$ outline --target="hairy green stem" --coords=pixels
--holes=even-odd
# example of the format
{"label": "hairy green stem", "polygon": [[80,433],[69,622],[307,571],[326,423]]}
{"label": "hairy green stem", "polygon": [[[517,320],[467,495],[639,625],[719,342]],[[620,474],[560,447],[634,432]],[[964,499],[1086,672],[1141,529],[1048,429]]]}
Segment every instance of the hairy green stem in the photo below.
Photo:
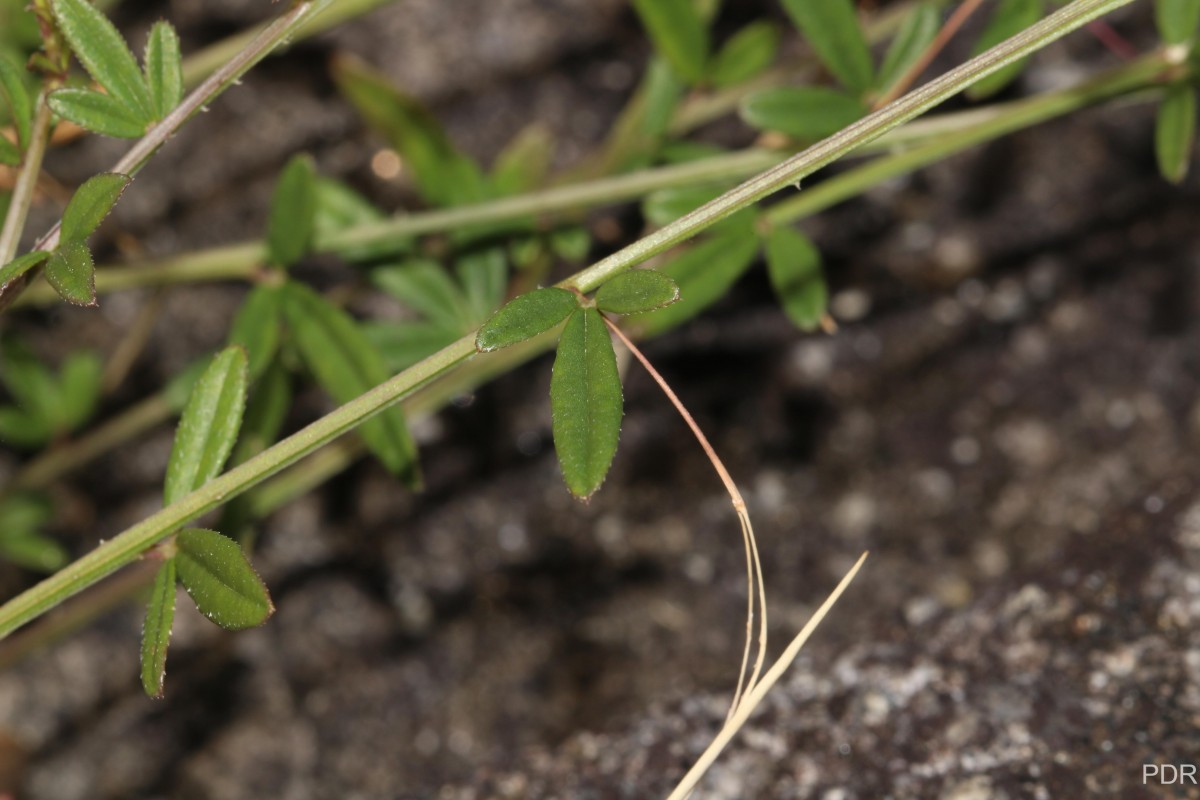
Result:
{"label": "hairy green stem", "polygon": [[[401,373],[130,528],[0,607],[0,637],[5,635],[128,563],[190,520],[213,509],[292,464],[476,355],[472,336],[467,336]],[[607,280],[777,190],[787,186],[923,112],[989,74],[1131,0],[1076,0],[1037,24],[833,136],[577,274],[562,284],[588,293]]]}
{"label": "hairy green stem", "polygon": [[11,198],[7,214],[0,235],[0,265],[7,264],[15,257],[32,202],[48,140],[52,115],[46,100],[46,91],[42,90],[37,99],[30,139]]}
{"label": "hairy green stem", "polygon": [[[299,3],[262,30],[245,47],[226,62],[196,89],[175,109],[154,126],[108,171],[128,175],[135,175],[150,159],[178,130],[185,123],[295,32],[297,28],[327,6],[331,0],[306,0]],[[23,277],[0,288],[0,312],[9,306],[28,284],[37,270],[30,270]],[[61,219],[35,244],[35,249],[50,251],[58,246]]]}
{"label": "hairy green stem", "polygon": [[[194,85],[217,70],[235,54],[245,48],[266,26],[264,25],[235,34],[191,55],[184,60],[183,69],[184,83],[188,86]],[[318,17],[311,17],[296,29],[291,37],[292,41],[308,38],[395,1],[391,0],[339,0]]]}

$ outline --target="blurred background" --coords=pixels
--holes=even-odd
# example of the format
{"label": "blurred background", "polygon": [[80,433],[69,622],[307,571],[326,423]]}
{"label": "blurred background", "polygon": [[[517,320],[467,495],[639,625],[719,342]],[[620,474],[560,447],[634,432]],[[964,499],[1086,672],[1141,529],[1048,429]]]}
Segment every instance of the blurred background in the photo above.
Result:
{"label": "blurred background", "polygon": [[[1197,180],[1168,185],[1154,166],[1154,104],[1128,101],[1075,113],[893,180],[802,224],[823,253],[836,333],[801,334],[780,309],[760,264],[704,315],[644,346],[726,460],[757,524],[776,653],[865,548],[873,552],[864,572],[698,795],[711,798],[1015,798],[1164,796],[1142,785],[1142,764],[1188,762],[1200,707],[1200,540],[1197,282]],[[576,503],[561,484],[550,435],[549,358],[539,357],[415,424],[427,488],[413,495],[365,458],[264,520],[254,560],[279,610],[262,629],[224,634],[181,600],[162,702],[146,699],[136,681],[140,608],[124,604],[78,631],[29,649],[0,644],[0,788],[26,798],[292,798],[655,797],[667,792],[720,726],[736,676],[744,627],[743,551],[725,493],[693,439],[652,381],[633,365],[625,378],[627,416],[612,474],[589,504]],[[272,56],[172,140],[137,179],[96,241],[102,261],[168,254],[259,238],[280,167],[298,151],[388,212],[420,206],[409,180],[330,78],[331,59],[352,53],[426,104],[461,150],[487,164],[533,119],[551,132],[553,167],[570,168],[598,148],[638,82],[652,49],[624,0],[397,0]],[[98,309],[25,307],[2,322],[51,363],[82,343],[110,354],[141,319],[153,332],[122,385],[101,404],[101,420],[153,393],[194,358],[221,345],[247,285],[222,281],[105,294]],[[75,555],[156,511],[174,427],[168,421],[50,486],[57,513],[51,532]],[[159,17],[178,27],[186,55],[275,13],[268,2],[122,0],[109,13],[134,44]],[[128,144],[91,135],[53,149],[31,231],[57,219],[64,191],[121,156]],[[1069,84],[1121,60],[1084,30],[1039,54],[1005,99]],[[637,203],[587,214],[593,258],[635,239],[646,226]],[[784,59],[804,49],[775,1],[725,2],[713,27],[717,40],[762,17],[781,23]],[[323,291],[356,285],[356,269],[331,256],[312,256],[292,272]],[[1138,50],[1156,46],[1149,2],[1113,15],[1112,28]],[[690,136],[725,148],[750,146],[758,134],[728,114]],[[332,407],[320,390],[304,388],[287,418],[292,431]],[[359,317],[396,315],[395,301],[357,289],[343,295]],[[938,72],[968,57],[973,22],[933,65]],[[0,448],[0,484],[16,475],[26,455]],[[34,576],[6,565],[0,587],[10,597]]]}

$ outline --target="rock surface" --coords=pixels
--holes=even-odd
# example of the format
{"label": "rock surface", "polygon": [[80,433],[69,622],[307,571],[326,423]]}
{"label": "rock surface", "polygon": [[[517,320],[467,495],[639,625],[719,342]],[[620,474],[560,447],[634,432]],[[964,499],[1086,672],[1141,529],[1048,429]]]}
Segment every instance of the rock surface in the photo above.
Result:
{"label": "rock surface", "polygon": [[[1164,796],[1167,787],[1142,785],[1142,764],[1192,764],[1200,697],[1200,431],[1196,181],[1171,189],[1152,170],[1152,109],[1143,104],[1085,112],[957,157],[804,224],[825,252],[841,329],[834,337],[802,337],[787,325],[759,269],[705,317],[646,348],[709,434],[743,488],[764,550],[775,649],[794,633],[862,549],[873,552],[864,574],[703,786],[703,798],[936,798],[940,800]],[[621,451],[605,487],[587,507],[573,503],[559,483],[549,433],[547,361],[526,365],[445,411],[424,431],[428,492],[412,498],[367,462],[270,518],[256,559],[280,610],[267,627],[229,637],[181,604],[163,703],[146,701],[136,684],[137,609],[123,611],[0,675],[0,780],[22,798],[635,798],[663,796],[713,735],[724,714],[741,647],[744,577],[736,523],[712,470],[649,378],[631,368]],[[398,206],[406,194],[368,173],[375,142],[329,88],[324,59],[337,47],[358,51],[417,88],[470,151],[490,158],[530,116],[552,122],[568,162],[602,136],[645,56],[621,2],[399,3],[265,65],[157,159],[121,205],[117,222],[153,253],[256,237],[281,155],[307,147],[323,168]],[[154,511],[172,432],[167,428],[82,472],[61,492],[91,536],[107,537]],[[190,358],[219,341],[244,289],[212,286],[173,294],[146,362],[112,407],[144,395]],[[19,320],[45,353],[79,340],[111,345],[147,295],[112,296],[99,313],[60,309]],[[1080,35],[1040,57],[1032,82],[1111,61]],[[71,182],[105,161],[113,143],[90,140],[56,155],[55,174]],[[305,265],[319,284],[349,277],[339,264]],[[324,406],[317,395],[303,397],[296,425]],[[1135,39],[1149,30],[1146,13],[1122,20]],[[178,12],[211,21],[209,5],[180,2]],[[243,3],[213,6],[240,26]]]}

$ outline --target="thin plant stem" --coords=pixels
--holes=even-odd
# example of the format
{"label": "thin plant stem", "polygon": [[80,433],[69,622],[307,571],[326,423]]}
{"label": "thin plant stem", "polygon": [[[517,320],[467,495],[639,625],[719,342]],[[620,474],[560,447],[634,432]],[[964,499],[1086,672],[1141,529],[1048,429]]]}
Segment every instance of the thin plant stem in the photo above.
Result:
{"label": "thin plant stem", "polygon": [[[768,627],[765,587],[757,544],[745,501],[728,471],[698,424],[671,387],[642,352],[610,318],[602,314],[603,319],[610,330],[639,362],[660,388],[688,426],[724,485],[740,525],[746,556],[747,582],[747,605],[746,640],[737,685],[728,715],[730,719],[741,703],[745,687],[752,688],[756,683],[765,659]],[[757,595],[760,623],[757,654],[754,667],[748,679],[746,674],[752,642],[755,599]]]}
{"label": "thin plant stem", "polygon": [[950,16],[922,54],[895,82],[886,92],[875,101],[874,108],[880,108],[891,102],[909,88],[920,76],[967,20],[982,4],[983,0],[965,0]]}
{"label": "thin plant stem", "polygon": [[[127,175],[135,175],[163,145],[175,134],[180,127],[295,32],[298,26],[325,7],[331,0],[303,0],[265,28],[240,51],[211,75],[178,106],[147,132],[109,171]],[[30,270],[21,277],[0,288],[0,312],[8,307],[27,285],[37,270]],[[61,219],[37,241],[34,249],[52,251],[59,243]]]}
{"label": "thin plant stem", "polygon": [[[6,264],[15,257],[32,202],[49,135],[52,113],[46,101],[47,94],[44,90],[38,94],[30,139],[11,198],[9,208],[0,233],[0,265]],[[5,288],[0,285],[0,293]]]}
{"label": "thin plant stem", "polygon": [[[0,637],[6,636],[18,627],[137,558],[143,552],[191,520],[215,508],[294,463],[476,355],[473,336],[468,335],[386,381],[113,538],[0,607]],[[605,258],[559,285],[588,293],[610,279],[776,191],[795,182],[909,120],[989,74],[1132,0],[1076,0],[1033,26],[776,167],[744,183],[676,221]]]}
{"label": "thin plant stem", "polygon": [[727,720],[712,742],[671,793],[667,800],[685,800],[719,755],[749,718],[753,712],[786,671],[817,627],[821,624],[861,569],[868,555],[865,551],[788,646],[784,652],[765,674],[760,682],[751,688],[746,698],[731,718]]}
{"label": "thin plant stem", "polygon": [[159,392],[125,409],[122,413],[103,423],[83,437],[45,451],[19,471],[9,486],[0,490],[0,498],[9,490],[33,490],[45,488],[62,476],[92,461],[97,457],[169,420],[173,411],[164,394]]}

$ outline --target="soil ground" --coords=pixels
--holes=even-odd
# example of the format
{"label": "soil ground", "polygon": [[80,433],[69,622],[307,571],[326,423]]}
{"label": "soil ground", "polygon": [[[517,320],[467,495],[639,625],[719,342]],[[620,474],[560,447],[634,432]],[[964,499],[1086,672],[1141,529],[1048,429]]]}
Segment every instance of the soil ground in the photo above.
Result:
{"label": "soil ground", "polygon": [[[645,349],[692,410],[744,490],[761,539],[776,652],[864,548],[872,552],[866,570],[744,736],[724,757],[700,796],[708,798],[1019,798],[1200,796],[1142,784],[1143,763],[1192,763],[1200,692],[1200,443],[1197,180],[1172,188],[1155,175],[1152,107],[1145,103],[1078,113],[891,183],[804,225],[824,251],[841,327],[835,336],[801,336],[782,315],[759,268],[707,315]],[[172,647],[166,701],[148,702],[136,684],[138,610],[117,612],[0,676],[6,784],[26,798],[637,798],[663,796],[720,725],[740,654],[745,577],[736,523],[711,469],[651,380],[633,368],[626,379],[627,418],[613,474],[588,506],[570,500],[558,477],[549,434],[549,363],[543,358],[458,401],[421,430],[428,491],[411,497],[366,461],[265,522],[257,561],[280,610],[265,628],[226,636],[183,607]],[[560,140],[557,159],[568,164],[597,143],[632,86],[647,55],[629,11],[617,0],[409,0],[271,59],[168,146],[123,200],[112,226],[154,254],[257,237],[281,160],[302,148],[390,209],[407,197],[368,169],[379,142],[365,133],[326,77],[330,53],[355,51],[425,98],[464,148],[487,160],[532,116],[548,122]],[[167,426],[77,474],[58,490],[77,552],[155,511],[172,432]],[[151,391],[189,359],[219,343],[245,287],[214,285],[171,292],[154,344],[105,414]],[[81,341],[111,347],[148,293],[107,296],[100,310],[22,312],[15,324],[48,357]],[[168,9],[130,3],[122,12],[134,32],[164,13],[181,26],[187,49],[250,21],[243,4],[179,2]],[[1072,80],[1114,60],[1083,33],[1043,54],[1016,93]],[[81,179],[122,150],[120,143],[90,140],[55,153],[49,169],[65,183]],[[348,268],[319,258],[303,274],[324,287],[350,278]],[[1116,21],[1136,43],[1151,42],[1147,7]],[[292,415],[297,426],[325,406],[312,391]],[[729,26],[768,5],[748,2],[729,14]],[[595,217],[628,227],[632,212],[619,209]],[[744,138],[720,125],[708,136]],[[0,477],[16,459],[0,453]]]}

